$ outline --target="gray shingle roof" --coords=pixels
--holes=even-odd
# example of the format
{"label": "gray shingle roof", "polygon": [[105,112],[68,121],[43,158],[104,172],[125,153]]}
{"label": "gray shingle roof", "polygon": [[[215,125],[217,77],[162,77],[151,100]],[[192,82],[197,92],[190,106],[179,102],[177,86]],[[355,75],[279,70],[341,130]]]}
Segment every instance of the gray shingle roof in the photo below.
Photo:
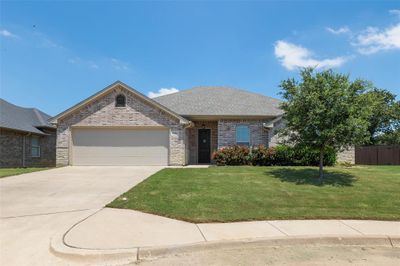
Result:
{"label": "gray shingle roof", "polygon": [[154,100],[175,112],[183,116],[267,116],[277,116],[283,113],[279,106],[281,101],[277,99],[254,93],[229,87],[213,86],[208,86],[206,87],[196,87],[192,89],[182,91],[154,98]]}
{"label": "gray shingle roof", "polygon": [[5,128],[28,132],[39,134],[46,134],[38,128],[48,128],[53,126],[48,123],[49,115],[35,108],[25,108],[14,105],[0,98],[0,127]]}

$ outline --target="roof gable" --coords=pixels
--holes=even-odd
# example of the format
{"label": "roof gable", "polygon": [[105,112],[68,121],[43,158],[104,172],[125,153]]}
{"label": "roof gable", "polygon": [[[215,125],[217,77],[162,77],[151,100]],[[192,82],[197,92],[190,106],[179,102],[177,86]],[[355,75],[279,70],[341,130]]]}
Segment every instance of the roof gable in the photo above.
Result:
{"label": "roof gable", "polygon": [[116,81],[102,90],[87,98],[77,104],[66,110],[57,115],[50,120],[51,123],[57,123],[58,120],[76,111],[102,96],[106,94],[118,86],[119,86],[133,94],[142,100],[157,108],[161,109],[170,115],[176,118],[183,124],[188,124],[189,121],[157,102],[142,94],[136,90],[131,87],[120,81]]}

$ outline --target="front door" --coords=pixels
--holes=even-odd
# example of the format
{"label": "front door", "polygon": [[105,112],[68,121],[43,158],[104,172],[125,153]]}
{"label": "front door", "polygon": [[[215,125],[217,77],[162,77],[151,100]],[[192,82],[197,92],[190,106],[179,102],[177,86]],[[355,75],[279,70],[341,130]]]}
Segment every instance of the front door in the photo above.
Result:
{"label": "front door", "polygon": [[198,163],[210,163],[211,159],[210,157],[211,151],[211,145],[210,141],[211,131],[210,129],[199,129],[198,132]]}

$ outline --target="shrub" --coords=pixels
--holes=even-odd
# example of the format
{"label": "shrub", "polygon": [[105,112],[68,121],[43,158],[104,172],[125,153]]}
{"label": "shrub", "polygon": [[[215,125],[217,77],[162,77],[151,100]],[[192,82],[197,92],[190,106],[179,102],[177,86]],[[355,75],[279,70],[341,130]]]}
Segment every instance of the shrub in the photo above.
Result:
{"label": "shrub", "polygon": [[[268,148],[261,145],[250,149],[244,146],[234,146],[226,147],[214,152],[213,157],[217,165],[248,165],[250,164],[260,166],[269,166],[273,165],[282,166],[319,166],[319,151],[306,146],[297,145],[297,146],[280,145]],[[324,158],[324,165],[331,166],[335,164],[336,160],[336,153],[333,148],[328,148],[325,153]]]}
{"label": "shrub", "polygon": [[248,147],[235,145],[236,146],[233,146],[222,148],[214,152],[212,157],[215,161],[217,165],[246,165],[250,164],[251,160],[250,159],[250,150]]}
{"label": "shrub", "polygon": [[274,148],[268,148],[262,145],[252,148],[251,150],[251,154],[250,155],[252,165],[265,166],[273,165],[275,161],[276,151]]}
{"label": "shrub", "polygon": [[296,165],[295,162],[295,151],[293,148],[293,147],[286,145],[276,145],[278,146],[274,147],[275,151],[275,159],[273,165],[285,166],[292,165]]}
{"label": "shrub", "polygon": [[[309,147],[302,145],[298,145],[293,148],[295,153],[295,165],[310,166],[318,166],[319,164],[319,158],[320,154],[319,150],[313,149]],[[336,162],[336,155],[337,155],[334,149],[330,147],[328,147],[325,152],[324,155],[324,166],[331,166],[335,164]]]}

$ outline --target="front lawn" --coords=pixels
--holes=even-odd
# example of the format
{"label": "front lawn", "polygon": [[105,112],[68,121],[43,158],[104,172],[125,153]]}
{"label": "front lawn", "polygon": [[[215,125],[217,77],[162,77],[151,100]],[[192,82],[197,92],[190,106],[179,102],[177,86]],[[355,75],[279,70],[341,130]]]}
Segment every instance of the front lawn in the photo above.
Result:
{"label": "front lawn", "polygon": [[314,167],[245,167],[215,167],[207,168],[163,169],[138,185],[114,200],[108,207],[132,209],[193,222],[220,222],[254,220],[289,219],[367,219],[400,220],[400,166],[357,166],[349,168],[339,167],[326,167],[325,181],[321,184],[317,182],[318,170]]}
{"label": "front lawn", "polygon": [[10,176],[16,175],[33,172],[38,171],[46,170],[50,168],[0,168],[0,178]]}

